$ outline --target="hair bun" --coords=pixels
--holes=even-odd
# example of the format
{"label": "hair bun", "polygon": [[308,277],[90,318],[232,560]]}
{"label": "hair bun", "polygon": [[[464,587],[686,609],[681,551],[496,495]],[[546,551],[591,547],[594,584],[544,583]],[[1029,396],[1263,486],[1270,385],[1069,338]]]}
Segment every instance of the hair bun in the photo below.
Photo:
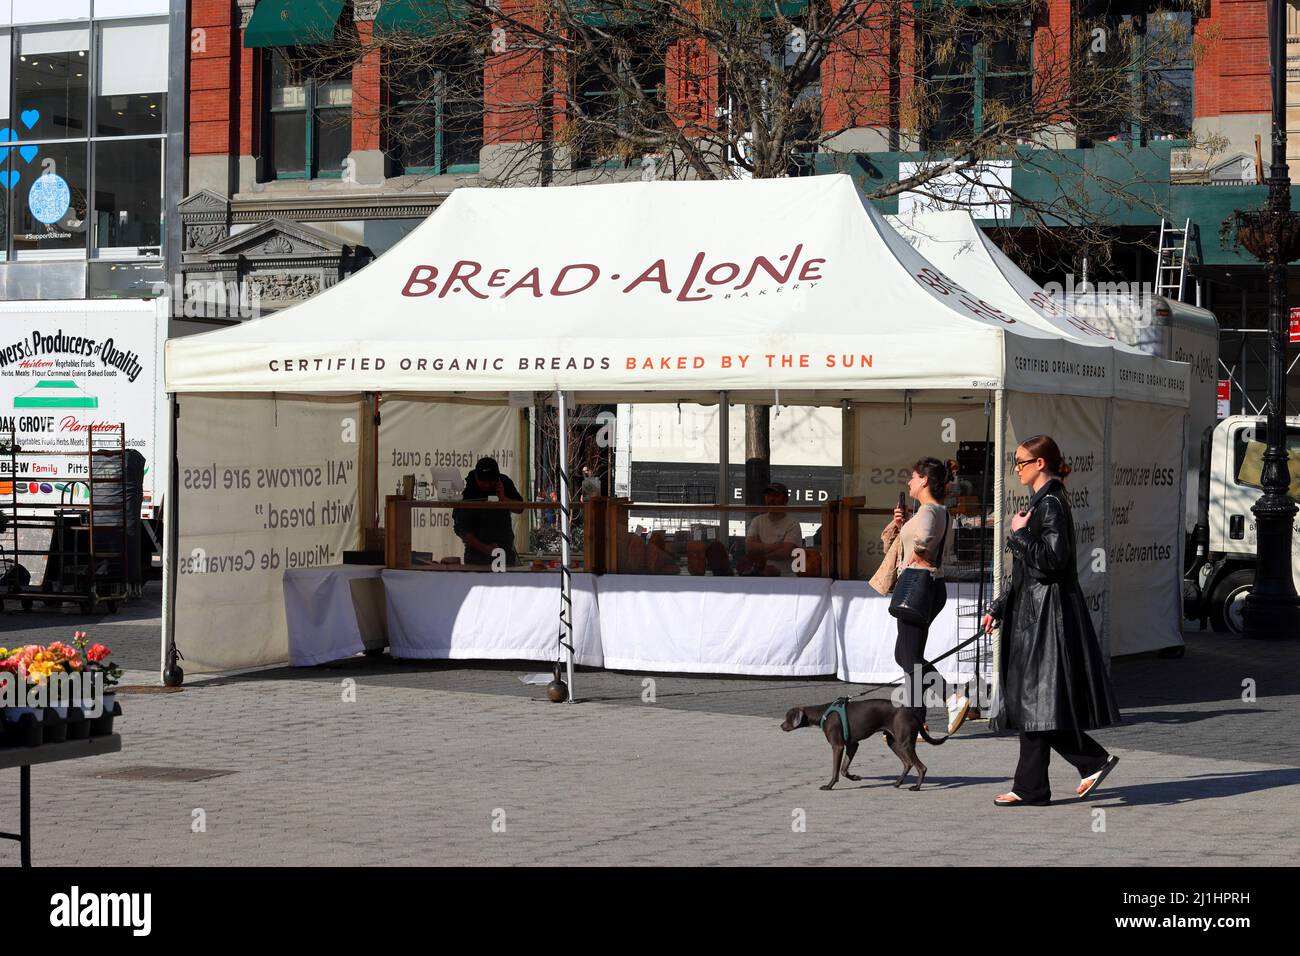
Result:
{"label": "hair bun", "polygon": [[1062,461],[1058,468],[1056,473],[1059,478],[1064,479],[1073,471],[1072,467],[1066,462]]}

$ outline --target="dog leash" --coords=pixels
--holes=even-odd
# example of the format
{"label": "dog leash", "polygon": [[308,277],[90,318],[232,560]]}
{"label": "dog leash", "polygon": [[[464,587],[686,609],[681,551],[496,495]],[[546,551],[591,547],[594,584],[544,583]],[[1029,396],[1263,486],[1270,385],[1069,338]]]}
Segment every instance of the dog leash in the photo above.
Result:
{"label": "dog leash", "polygon": [[[847,711],[847,703],[852,700],[865,695],[886,686],[892,686],[894,682],[887,684],[872,685],[862,692],[855,695],[838,697],[827,707],[819,721],[819,727],[824,731],[828,718],[833,715],[837,715],[840,721],[842,735],[845,742],[849,741],[849,723]],[[932,665],[943,660],[977,640],[979,636],[978,632],[975,636],[958,645],[930,663]]]}
{"label": "dog leash", "polygon": [[[835,703],[846,701],[858,698],[885,687],[893,686],[901,680],[906,680],[906,674],[902,674],[899,678],[892,681],[868,685],[867,689],[859,693],[845,697],[837,698]],[[944,660],[978,640],[981,635],[977,632],[974,636],[962,642],[940,656],[929,662],[932,666]],[[846,721],[844,726],[848,726]]]}

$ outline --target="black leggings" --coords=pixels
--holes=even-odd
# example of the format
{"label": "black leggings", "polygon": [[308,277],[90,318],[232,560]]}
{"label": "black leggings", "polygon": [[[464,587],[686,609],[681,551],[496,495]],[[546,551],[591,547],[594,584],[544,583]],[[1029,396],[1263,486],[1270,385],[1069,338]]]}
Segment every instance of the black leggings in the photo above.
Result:
{"label": "black leggings", "polygon": [[938,687],[944,700],[948,695],[947,685],[934,666],[924,658],[924,651],[930,625],[941,611],[947,600],[946,586],[943,579],[935,580],[934,597],[931,613],[925,625],[909,624],[898,619],[898,631],[895,649],[895,661],[903,669],[907,691],[907,701],[921,722],[925,721],[926,712],[923,691],[926,686]]}

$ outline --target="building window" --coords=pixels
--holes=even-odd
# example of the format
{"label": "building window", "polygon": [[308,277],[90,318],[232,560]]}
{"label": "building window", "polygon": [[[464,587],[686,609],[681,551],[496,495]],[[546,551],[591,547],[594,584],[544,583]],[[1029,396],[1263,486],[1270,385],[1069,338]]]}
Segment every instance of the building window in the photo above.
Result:
{"label": "building window", "polygon": [[78,290],[48,283],[46,279],[71,270],[70,264],[41,266],[40,294],[86,295],[86,277],[97,270],[83,264],[88,259],[106,259],[103,272],[159,275],[162,248],[164,143],[168,61],[168,20],[163,17],[120,17],[98,22],[71,22],[54,27],[22,27],[0,31],[0,124],[13,141],[0,160],[0,260],[77,260]]}
{"label": "building window", "polygon": [[350,69],[341,63],[292,48],[273,48],[270,52],[267,128],[271,176],[278,179],[342,177],[344,163],[351,151],[352,90]]}
{"label": "building window", "polygon": [[20,258],[85,258],[88,249],[87,156],[87,140],[70,143],[42,144],[30,164],[10,159],[10,179],[18,174],[17,184],[12,192],[12,242],[15,255]]}
{"label": "building window", "polygon": [[1027,11],[993,10],[963,8],[941,14],[926,31],[923,46],[927,84],[924,131],[928,149],[970,138],[1005,122],[1032,101],[1032,24]]}
{"label": "building window", "polygon": [[1191,12],[1184,10],[1159,10],[1144,2],[1102,2],[1095,0],[1082,9],[1077,32],[1080,60],[1076,98],[1080,115],[1080,146],[1088,146],[1101,142],[1125,142],[1137,145],[1151,141],[1184,139],[1191,131],[1193,119],[1193,59],[1194,21]]}
{"label": "building window", "polygon": [[20,139],[35,140],[87,138],[90,79],[90,30],[82,25],[56,28],[24,29],[17,32],[17,51],[12,73],[13,100],[10,116],[19,120],[16,128]]}
{"label": "building window", "polygon": [[[664,105],[665,71],[665,50],[647,43],[632,30],[608,30],[612,37],[611,46],[598,54],[599,58],[579,63],[574,73],[571,98],[574,116],[570,142],[574,168],[589,168],[624,154],[624,165],[636,159],[623,147],[628,136],[643,128],[658,126]],[[601,68],[601,64],[612,65],[618,76],[617,82]]]}
{"label": "building window", "polygon": [[388,152],[399,174],[473,173],[478,171],[483,137],[483,67],[481,57],[473,53],[440,57],[440,64],[396,71],[390,82],[391,109],[389,113],[387,134]]}
{"label": "building window", "polygon": [[166,104],[168,28],[165,20],[109,23],[100,28],[97,62],[97,91],[95,105],[95,134],[101,137],[159,134],[163,133]]}
{"label": "building window", "polygon": [[95,244],[102,257],[161,256],[163,140],[159,138],[98,141],[93,145],[94,161],[94,194]]}

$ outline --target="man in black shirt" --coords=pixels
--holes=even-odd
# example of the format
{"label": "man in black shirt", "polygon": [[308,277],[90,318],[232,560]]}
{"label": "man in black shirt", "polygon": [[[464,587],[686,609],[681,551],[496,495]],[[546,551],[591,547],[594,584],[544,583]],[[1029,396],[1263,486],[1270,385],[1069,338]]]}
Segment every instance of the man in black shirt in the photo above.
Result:
{"label": "man in black shirt", "polygon": [[[504,550],[507,565],[518,564],[518,556],[515,549],[511,514],[522,512],[523,508],[506,510],[486,509],[454,509],[453,514],[453,531],[465,544],[464,561],[466,565],[491,565],[495,548]],[[485,456],[477,462],[473,471],[468,474],[462,500],[466,501],[507,500],[522,501],[522,497],[510,478],[501,474],[496,460]]]}

